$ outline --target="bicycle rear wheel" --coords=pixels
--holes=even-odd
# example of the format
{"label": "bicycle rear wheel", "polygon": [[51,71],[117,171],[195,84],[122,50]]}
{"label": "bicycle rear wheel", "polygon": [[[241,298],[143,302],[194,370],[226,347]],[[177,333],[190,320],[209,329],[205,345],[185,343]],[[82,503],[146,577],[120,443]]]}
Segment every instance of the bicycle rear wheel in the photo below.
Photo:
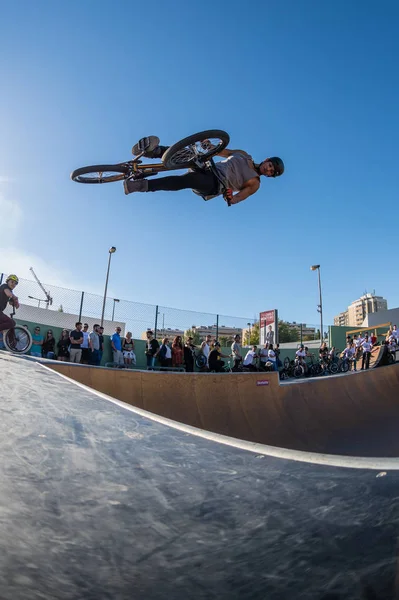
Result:
{"label": "bicycle rear wheel", "polygon": [[167,169],[182,169],[187,168],[196,164],[205,162],[220,152],[228,145],[230,138],[226,131],[219,130],[209,130],[200,132],[187,137],[170,146],[162,156],[162,161]]}
{"label": "bicycle rear wheel", "polygon": [[348,360],[343,360],[340,365],[339,370],[345,373],[349,371],[350,367],[350,364]]}
{"label": "bicycle rear wheel", "polygon": [[130,165],[123,163],[110,165],[96,165],[79,168],[75,170],[71,173],[71,178],[74,182],[89,184],[97,184],[106,183],[124,180],[130,174]]}
{"label": "bicycle rear wheel", "polygon": [[23,354],[27,353],[30,349],[32,345],[32,339],[31,335],[29,331],[22,327],[17,326],[13,328],[3,332],[3,342],[5,346],[10,352],[18,354]]}
{"label": "bicycle rear wheel", "polygon": [[339,365],[335,362],[334,362],[329,365],[328,370],[329,370],[331,374],[337,374],[339,369],[338,366]]}
{"label": "bicycle rear wheel", "polygon": [[205,355],[201,354],[195,358],[195,363],[197,367],[198,368],[200,369],[205,367],[207,363],[207,359],[206,359]]}

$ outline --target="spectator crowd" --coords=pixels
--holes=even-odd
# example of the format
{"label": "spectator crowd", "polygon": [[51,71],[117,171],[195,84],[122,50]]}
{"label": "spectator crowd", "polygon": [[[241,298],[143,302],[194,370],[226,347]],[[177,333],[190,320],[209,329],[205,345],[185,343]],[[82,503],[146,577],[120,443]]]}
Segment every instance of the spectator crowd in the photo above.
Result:
{"label": "spectator crowd", "polygon": [[[160,343],[154,336],[154,332],[150,329],[146,331],[145,353],[147,369],[177,369],[192,373],[197,365],[200,371],[224,372],[229,371],[277,371],[283,366],[280,359],[280,345],[267,341],[261,349],[254,345],[243,355],[240,335],[235,335],[231,345],[231,352],[223,355],[219,341],[208,334],[199,346],[195,346],[191,335],[184,338],[178,335],[172,340],[165,336]],[[99,366],[102,361],[105,340],[103,327],[95,323],[90,332],[88,323],[76,322],[73,331],[62,330],[59,339],[55,339],[51,328],[42,333],[40,326],[35,327],[32,334],[32,346],[30,352],[32,356],[68,362]],[[341,354],[341,361],[348,361],[351,369],[357,371],[357,365],[361,360],[361,370],[369,368],[372,348],[379,344],[375,334],[362,333],[353,337],[347,336],[346,347]],[[112,367],[136,367],[135,343],[131,331],[121,337],[121,329],[118,325],[109,340],[113,356]],[[329,363],[337,358],[337,352],[333,346],[330,351],[325,342],[319,348],[318,357],[323,369],[327,372]],[[383,343],[387,352],[395,353],[399,348],[399,332],[395,324],[388,332]],[[313,355],[302,343],[295,353],[295,363],[303,366],[304,374],[308,372],[308,357],[313,361]],[[4,347],[0,334],[0,348]]]}

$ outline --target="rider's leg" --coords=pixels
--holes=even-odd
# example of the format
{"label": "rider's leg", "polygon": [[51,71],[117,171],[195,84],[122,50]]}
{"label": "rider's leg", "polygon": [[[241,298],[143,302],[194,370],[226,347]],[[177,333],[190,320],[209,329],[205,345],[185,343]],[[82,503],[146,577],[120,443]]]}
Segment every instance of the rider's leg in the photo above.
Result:
{"label": "rider's leg", "polygon": [[219,190],[219,183],[214,174],[210,171],[191,171],[183,175],[163,177],[156,179],[148,179],[136,180],[126,179],[124,183],[125,194],[135,192],[174,191],[185,189],[194,189],[204,195],[216,195]]}
{"label": "rider's leg", "polygon": [[2,331],[15,327],[16,323],[14,320],[4,314],[5,313],[0,312],[0,331]]}

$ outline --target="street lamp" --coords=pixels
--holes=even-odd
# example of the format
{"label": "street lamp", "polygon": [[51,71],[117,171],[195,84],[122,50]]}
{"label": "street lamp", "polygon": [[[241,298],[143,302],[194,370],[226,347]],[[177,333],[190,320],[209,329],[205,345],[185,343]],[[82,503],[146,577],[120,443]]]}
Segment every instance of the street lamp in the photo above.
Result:
{"label": "street lamp", "polygon": [[313,271],[318,271],[318,276],[319,298],[319,304],[317,309],[320,314],[320,339],[322,343],[324,338],[323,325],[323,318],[322,297],[321,281],[320,270],[320,265],[314,265],[309,268]]}
{"label": "street lamp", "polygon": [[30,295],[29,294],[28,298],[31,299],[38,301],[38,306],[40,309],[41,302],[46,302],[46,300],[40,299],[36,297],[34,297]]}
{"label": "street lamp", "polygon": [[251,334],[251,323],[249,322],[247,323],[249,335],[248,340],[248,346],[250,346]]}
{"label": "street lamp", "polygon": [[111,258],[112,254],[116,252],[116,248],[112,246],[109,250],[109,256],[107,272],[105,284],[104,296],[103,303],[101,319],[101,326],[103,326],[104,316],[105,310],[106,298],[108,283],[110,268]]}
{"label": "street lamp", "polygon": [[121,301],[118,299],[114,298],[113,301],[113,306],[112,317],[112,321],[114,321],[115,305],[116,301],[118,303]]}

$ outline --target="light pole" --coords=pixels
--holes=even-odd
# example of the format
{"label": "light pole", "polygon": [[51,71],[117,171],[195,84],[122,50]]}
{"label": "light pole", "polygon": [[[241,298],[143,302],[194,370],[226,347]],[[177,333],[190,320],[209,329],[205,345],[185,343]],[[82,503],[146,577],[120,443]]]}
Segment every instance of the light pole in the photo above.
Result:
{"label": "light pole", "polygon": [[322,297],[321,279],[320,272],[320,265],[314,265],[309,268],[313,271],[317,270],[318,272],[318,276],[319,298],[319,302],[318,309],[317,309],[320,314],[320,339],[322,344],[324,338],[323,325],[323,318]]}
{"label": "light pole", "polygon": [[248,336],[249,336],[248,339],[248,346],[250,346],[251,332],[251,323],[249,322],[247,323],[248,329],[248,333],[249,331]]}
{"label": "light pole", "polygon": [[46,300],[41,299],[34,297],[30,295],[29,294],[28,298],[31,299],[38,301],[38,306],[40,309],[41,302],[46,302]]}
{"label": "light pole", "polygon": [[104,316],[105,310],[106,298],[108,283],[110,268],[111,258],[112,254],[116,252],[116,248],[112,246],[109,250],[109,256],[107,272],[105,284],[104,296],[103,303],[101,319],[101,326],[103,326]]}
{"label": "light pole", "polygon": [[118,303],[121,301],[118,299],[114,298],[113,301],[113,306],[112,317],[112,321],[114,321],[115,308],[115,304],[116,302]]}

